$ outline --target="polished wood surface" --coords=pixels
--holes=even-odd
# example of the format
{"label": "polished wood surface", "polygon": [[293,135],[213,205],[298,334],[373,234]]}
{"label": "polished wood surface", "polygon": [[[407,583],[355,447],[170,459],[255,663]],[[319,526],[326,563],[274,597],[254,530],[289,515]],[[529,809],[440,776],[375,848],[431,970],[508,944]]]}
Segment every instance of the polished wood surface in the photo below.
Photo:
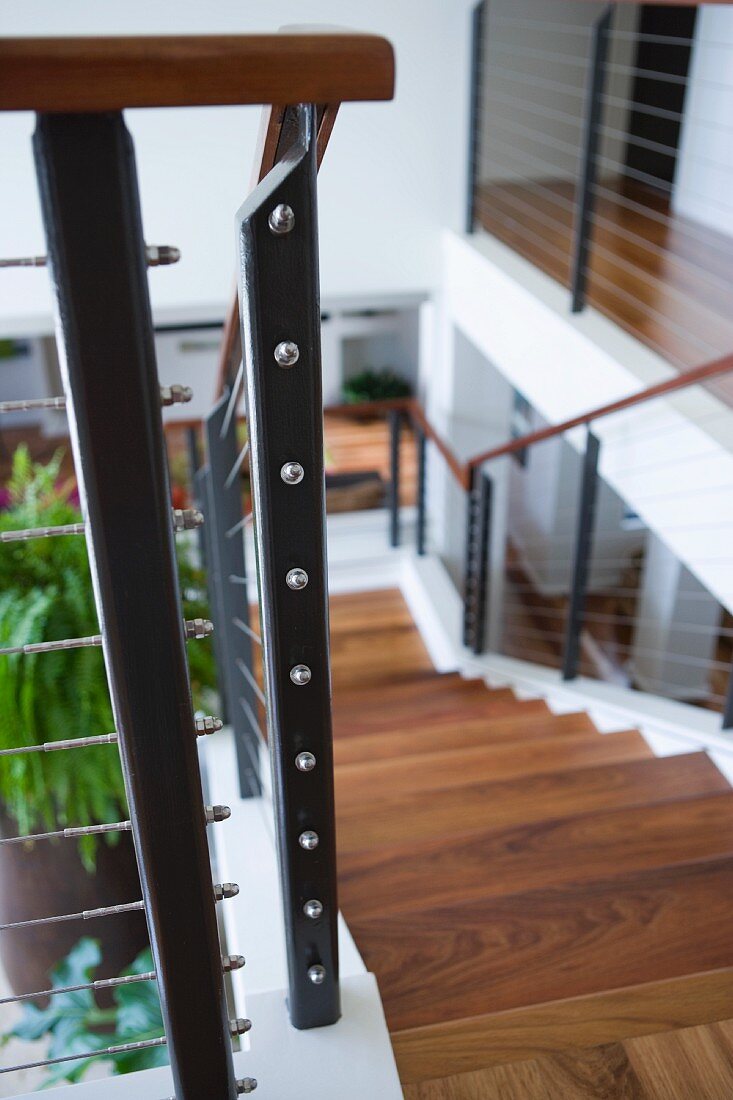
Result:
{"label": "polished wood surface", "polygon": [[394,86],[394,57],[391,45],[382,37],[367,34],[289,30],[281,34],[136,37],[10,38],[0,39],[0,109],[48,112],[82,112],[111,111],[131,107],[171,107],[209,105],[327,103],[391,99]]}
{"label": "polished wood surface", "polygon": [[[733,284],[733,240],[671,210],[668,195],[632,180],[602,179],[596,205],[589,262],[587,302],[683,371],[733,353],[733,323],[729,306]],[[486,184],[479,191],[476,206],[478,224],[565,286],[569,286],[576,193],[572,182],[546,179]],[[730,378],[715,383],[716,390],[733,401],[733,382]]]}
{"label": "polished wood surface", "polygon": [[[733,939],[729,932],[733,887],[733,791],[704,753],[655,758],[635,731],[601,736],[585,714],[552,715],[540,700],[519,701],[509,692],[435,673],[400,596],[395,592],[374,592],[332,599],[337,808],[341,907],[367,965],[377,976],[402,1078],[407,1084],[459,1075],[560,1051],[733,1016]],[[448,1085],[434,1096],[483,1096],[481,1081]],[[570,1083],[585,1063],[570,1053],[560,1062]]]}
{"label": "polished wood surface", "polygon": [[614,1042],[591,1048],[574,1048],[546,1054],[533,1059],[408,1086],[405,1090],[405,1100],[563,1100],[727,1100],[733,1093],[733,1021],[727,1021]]}

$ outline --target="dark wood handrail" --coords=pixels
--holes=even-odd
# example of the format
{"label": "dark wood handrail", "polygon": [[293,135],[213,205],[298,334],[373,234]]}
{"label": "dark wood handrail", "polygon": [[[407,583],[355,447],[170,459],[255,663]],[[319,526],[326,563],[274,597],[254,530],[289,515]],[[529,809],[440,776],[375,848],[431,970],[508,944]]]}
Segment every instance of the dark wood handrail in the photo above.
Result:
{"label": "dark wood handrail", "polygon": [[484,462],[520,451],[534,444],[562,434],[575,427],[586,425],[603,417],[644,403],[654,398],[669,395],[693,385],[710,380],[733,370],[733,355],[729,355],[682,373],[672,379],[653,385],[621,399],[595,408],[577,416],[509,441],[504,444],[480,453],[470,458],[463,468],[469,472],[469,483],[473,470]]}
{"label": "dark wood handrail", "polygon": [[0,40],[0,110],[31,110],[39,112],[90,112],[119,110],[131,107],[168,107],[255,104],[331,103],[391,99],[394,85],[394,55],[390,43],[380,36],[343,31],[288,28],[287,33],[233,36],[88,37],[60,38],[8,38]]}

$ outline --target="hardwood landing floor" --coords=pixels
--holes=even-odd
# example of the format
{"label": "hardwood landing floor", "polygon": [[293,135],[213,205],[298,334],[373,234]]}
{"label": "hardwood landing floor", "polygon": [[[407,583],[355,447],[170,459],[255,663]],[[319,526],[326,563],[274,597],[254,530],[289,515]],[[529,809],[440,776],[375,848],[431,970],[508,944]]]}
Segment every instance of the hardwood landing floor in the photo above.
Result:
{"label": "hardwood landing floor", "polygon": [[[382,591],[331,599],[337,811],[341,907],[369,969],[377,975],[407,1100],[622,1098],[689,1100],[733,1096],[733,1088],[704,1092],[702,1063],[688,1055],[689,1038],[680,1039],[679,1056],[658,1055],[659,1072],[647,1070],[672,1031],[733,1019],[733,789],[702,752],[656,759],[636,730],[601,735],[585,713],[553,715],[541,700],[518,701],[511,692],[436,673],[399,592]],[[730,1025],[720,1025],[693,1047],[711,1052],[712,1080],[719,1061],[733,1075]]]}

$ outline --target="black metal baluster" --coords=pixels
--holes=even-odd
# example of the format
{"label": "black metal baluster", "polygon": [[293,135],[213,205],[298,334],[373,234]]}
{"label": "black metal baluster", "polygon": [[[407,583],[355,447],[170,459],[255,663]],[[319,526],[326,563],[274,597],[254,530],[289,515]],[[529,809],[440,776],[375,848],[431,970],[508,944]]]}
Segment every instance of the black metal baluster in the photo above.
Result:
{"label": "black metal baluster", "polygon": [[390,546],[395,547],[399,546],[401,538],[400,527],[400,442],[402,418],[402,412],[398,409],[390,409],[388,413],[388,419],[390,442],[390,480],[388,490],[388,502],[390,541]]}
{"label": "black metal baluster", "polygon": [[234,1099],[237,1095],[216,922],[184,640],[181,598],[176,574],[170,499],[133,147],[120,112],[94,115],[43,115],[38,118],[34,146],[54,284],[65,348],[62,360],[69,406],[69,422],[87,529],[106,663],[176,1093],[180,1100]]}
{"label": "black metal baluster", "polygon": [[490,528],[493,493],[493,485],[489,476],[475,468],[472,478],[472,485],[467,497],[467,515],[463,633],[463,644],[470,648],[475,655],[483,653],[485,645],[488,585]]}
{"label": "black metal baluster", "polygon": [[479,165],[480,133],[482,104],[484,37],[488,0],[481,0],[475,6],[472,14],[471,31],[471,60],[469,94],[470,98],[469,119],[466,219],[466,233],[473,233],[476,221],[477,193],[480,182],[479,175]]}
{"label": "black metal baluster", "polygon": [[725,730],[733,729],[733,671],[729,677],[727,693],[722,716],[722,729]]}
{"label": "black metal baluster", "polygon": [[252,683],[241,675],[239,661],[252,672],[252,637],[238,623],[250,628],[250,621],[245,552],[241,482],[238,471],[231,477],[238,455],[236,416],[226,416],[231,396],[228,388],[206,420],[205,429],[208,464],[207,521],[211,535],[209,575],[217,609],[217,634],[221,647],[221,679],[225,681],[229,720],[233,729],[237,754],[241,796],[246,797],[261,794],[259,775],[260,740],[249,715],[257,715],[258,702]]}
{"label": "black metal baluster", "polygon": [[316,201],[315,109],[302,105],[297,111],[297,138],[240,210],[242,341],[245,357],[256,541],[274,805],[283,895],[289,975],[289,1010],[294,1027],[305,1028],[334,1023],[340,1015],[338,968],[336,871],[325,526],[325,506]]}
{"label": "black metal baluster", "polygon": [[427,440],[423,429],[418,426],[415,430],[415,435],[417,454],[417,488],[416,548],[417,554],[423,557],[426,553],[426,448]]}
{"label": "black metal baluster", "polygon": [[613,15],[613,5],[610,4],[594,25],[589,63],[582,146],[581,172],[577,187],[571,278],[572,312],[580,312],[584,308],[593,217],[603,110],[603,98],[609,37]]}
{"label": "black metal baluster", "polygon": [[577,675],[580,650],[580,636],[583,625],[586,595],[592,549],[597,491],[600,443],[589,427],[582,472],[569,605],[567,614],[561,678],[565,680],[574,679]]}

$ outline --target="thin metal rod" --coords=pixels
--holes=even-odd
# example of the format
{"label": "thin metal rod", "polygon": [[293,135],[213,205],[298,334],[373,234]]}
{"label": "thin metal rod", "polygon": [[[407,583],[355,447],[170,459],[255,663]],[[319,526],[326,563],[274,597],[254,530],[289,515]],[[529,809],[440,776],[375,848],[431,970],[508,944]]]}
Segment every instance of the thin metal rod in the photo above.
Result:
{"label": "thin metal rod", "polygon": [[220,438],[224,438],[228,431],[235,413],[237,404],[239,400],[244,378],[244,364],[241,360],[239,366],[230,394],[225,416],[220,429]]}
{"label": "thin metal rod", "polygon": [[417,452],[417,498],[416,549],[418,556],[424,556],[426,551],[426,436],[422,428],[417,428],[415,436]]}
{"label": "thin metal rod", "polygon": [[87,920],[116,915],[137,911],[144,911],[144,901],[138,901],[132,903],[128,903],[72,913],[17,922],[0,925],[0,931],[40,926],[77,920]]}
{"label": "thin metal rod", "polygon": [[48,652],[98,646],[102,645],[102,635],[95,635],[86,637],[28,644],[21,646],[0,648],[0,656],[21,654],[28,655],[36,653]]}
{"label": "thin metal rod", "polygon": [[241,658],[237,659],[237,666],[254,691],[263,706],[267,705],[265,696],[254,676],[243,660]]}
{"label": "thin metal rod", "polygon": [[4,749],[0,750],[0,757],[24,755],[30,753],[51,752],[102,745],[119,743],[117,732],[81,738],[61,740],[26,746]]}
{"label": "thin metal rod", "polygon": [[51,839],[73,838],[83,836],[104,834],[114,832],[130,832],[132,828],[130,820],[114,823],[86,826],[71,827],[54,831],[0,839],[0,845],[16,844]]}
{"label": "thin metal rod", "polygon": [[582,472],[571,589],[566,625],[562,667],[562,680],[573,680],[577,675],[580,650],[580,635],[583,625],[587,586],[592,548],[598,478],[598,462],[600,442],[589,428]]}
{"label": "thin metal rod", "polygon": [[252,522],[253,517],[253,513],[250,512],[234,525],[226,531],[226,537],[230,538],[245,528],[248,524]]}
{"label": "thin metal rod", "polygon": [[261,646],[262,644],[262,639],[260,635],[240,619],[235,617],[232,621],[235,626],[249,636],[254,641]]}
{"label": "thin metal rod", "polygon": [[13,258],[4,258],[0,259],[0,268],[33,267],[31,268],[45,267],[47,264],[47,256],[43,255]]}
{"label": "thin metal rod", "polygon": [[471,38],[471,56],[468,155],[466,222],[466,233],[472,233],[475,225],[475,207],[478,188],[478,175],[482,90],[484,29],[485,15],[487,5],[486,0],[479,0],[474,7],[472,15]]}
{"label": "thin metal rod", "polygon": [[0,1006],[7,1004],[44,998],[55,995],[90,990],[94,991],[128,985],[141,982],[155,981],[157,977],[155,970],[145,973],[107,979],[100,979],[92,982],[49,989],[33,993],[20,994],[0,999]]}
{"label": "thin metal rod", "polygon": [[66,398],[62,396],[45,398],[8,401],[0,402],[0,414],[41,409],[66,409]]}
{"label": "thin metal rod", "polygon": [[79,535],[85,533],[85,526],[82,522],[60,526],[24,529],[0,533],[0,543],[7,543],[17,541],[21,541],[38,538],[43,538],[68,535]]}
{"label": "thin metal rod", "polygon": [[156,1039],[146,1040],[125,1044],[121,1044],[100,1049],[22,1064],[0,1068],[0,1073],[17,1072],[54,1065],[77,1060],[108,1057],[116,1054],[125,1053],[164,1046],[167,1042],[165,1036]]}
{"label": "thin metal rod", "polygon": [[249,440],[247,440],[239,453],[237,458],[233,466],[224,483],[224,488],[229,489],[236,479],[241,469],[245,459],[249,451]]}

